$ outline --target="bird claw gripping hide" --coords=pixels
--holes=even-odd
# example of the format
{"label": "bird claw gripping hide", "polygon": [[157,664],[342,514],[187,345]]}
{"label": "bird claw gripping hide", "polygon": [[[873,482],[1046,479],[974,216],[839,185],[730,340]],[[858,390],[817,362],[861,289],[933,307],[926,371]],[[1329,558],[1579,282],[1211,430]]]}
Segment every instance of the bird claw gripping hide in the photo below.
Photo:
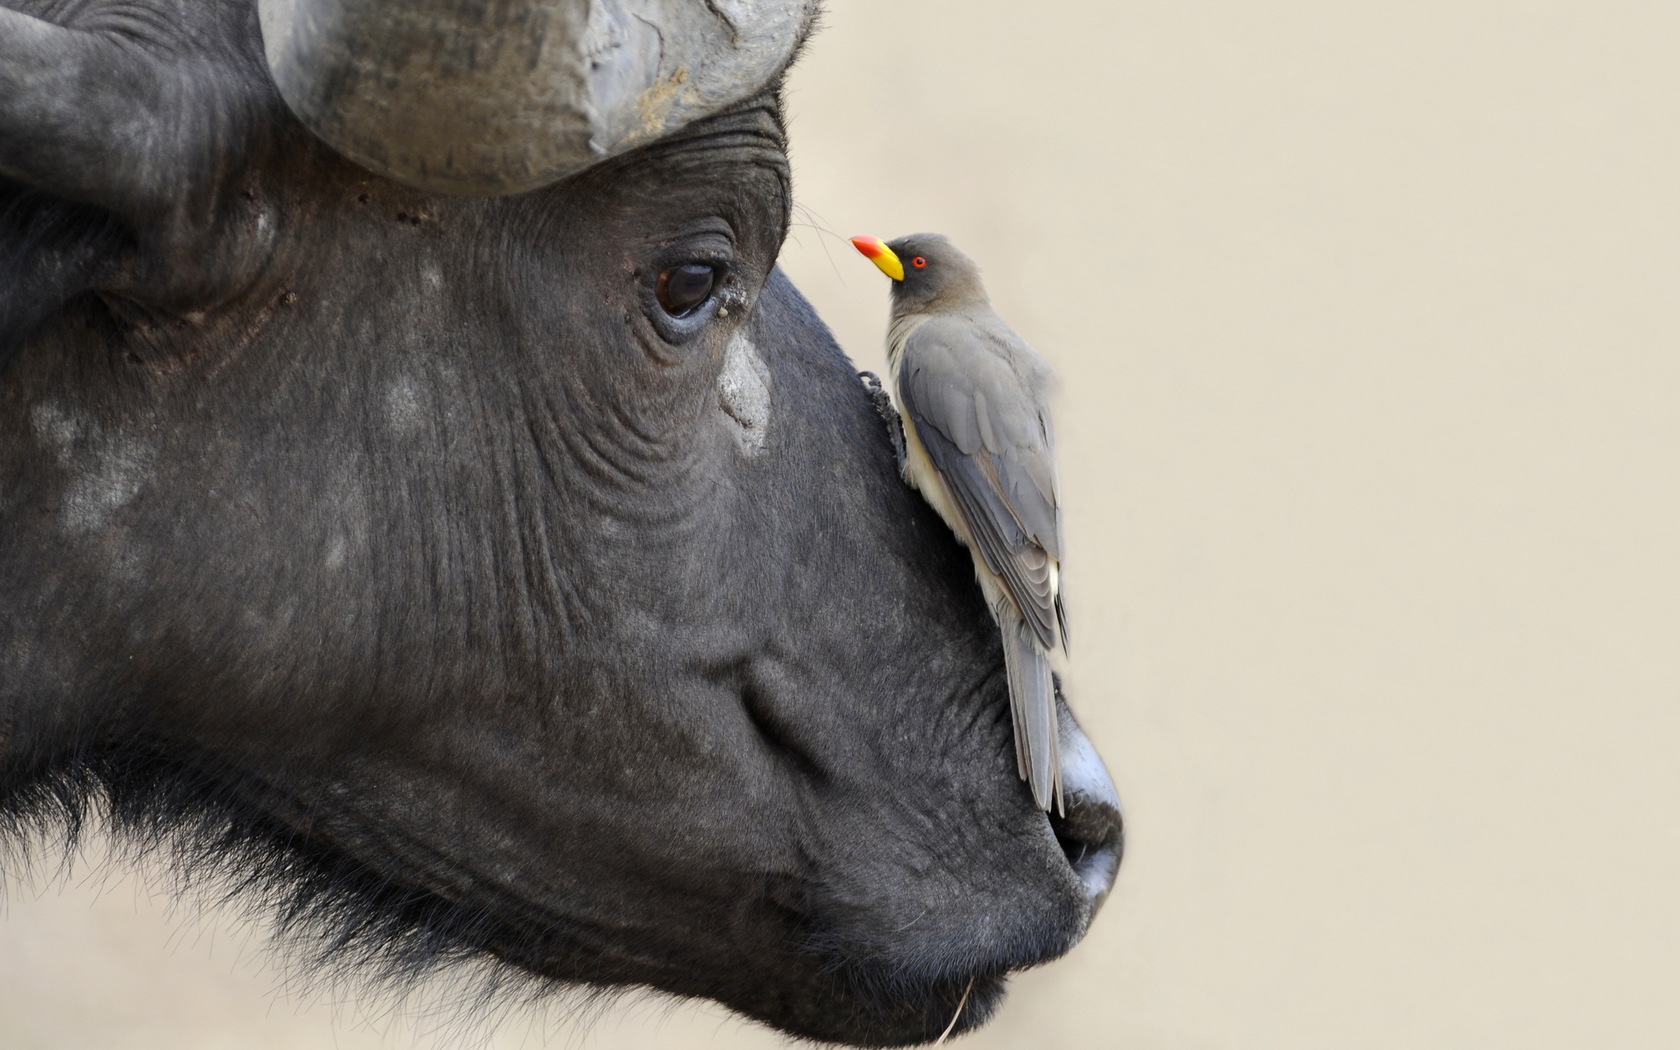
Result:
{"label": "bird claw gripping hide", "polygon": [[857,374],[865,385],[875,409],[886,424],[889,436],[894,449],[897,463],[902,473],[907,456],[902,420],[894,406],[890,393],[885,389],[879,377],[871,371],[862,371]]}

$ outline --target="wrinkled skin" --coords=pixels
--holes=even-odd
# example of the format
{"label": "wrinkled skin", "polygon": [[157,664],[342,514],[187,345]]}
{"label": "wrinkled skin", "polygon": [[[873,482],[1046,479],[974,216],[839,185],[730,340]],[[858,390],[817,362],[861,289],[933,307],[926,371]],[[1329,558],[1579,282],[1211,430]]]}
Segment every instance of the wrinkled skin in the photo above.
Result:
{"label": "wrinkled skin", "polygon": [[[52,186],[0,182],[0,272],[14,275],[0,378],[0,792],[14,816],[39,806],[42,786],[94,768],[101,792],[243,820],[307,864],[425,901],[447,950],[487,953],[544,978],[708,997],[793,1034],[865,1045],[936,1037],[973,979],[959,1031],[986,1019],[1007,971],[1060,955],[1081,937],[1118,864],[1118,812],[1094,755],[1071,777],[1069,816],[1045,819],[1015,772],[998,640],[962,550],[898,477],[884,426],[830,336],[774,265],[790,212],[790,191],[778,99],[767,96],[545,190],[502,200],[425,196],[340,161],[292,121],[265,82],[250,8],[228,2],[203,15],[196,40],[222,77],[205,88],[224,155],[171,206],[69,207]],[[660,271],[694,261],[717,267],[720,286],[694,315],[669,317],[653,292]],[[760,416],[719,394],[744,354],[762,363]],[[104,15],[100,4],[28,6],[62,23]],[[171,5],[159,39],[177,49]]]}

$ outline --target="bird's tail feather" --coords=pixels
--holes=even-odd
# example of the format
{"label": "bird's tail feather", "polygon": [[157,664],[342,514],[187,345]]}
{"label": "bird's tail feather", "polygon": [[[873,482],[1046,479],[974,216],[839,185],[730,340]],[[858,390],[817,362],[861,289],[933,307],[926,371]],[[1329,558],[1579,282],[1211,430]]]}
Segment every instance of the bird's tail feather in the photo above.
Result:
{"label": "bird's tail feather", "polygon": [[1010,615],[998,617],[1003,640],[1019,773],[1029,783],[1035,802],[1044,810],[1063,810],[1056,706],[1049,659],[1024,621],[1010,609]]}

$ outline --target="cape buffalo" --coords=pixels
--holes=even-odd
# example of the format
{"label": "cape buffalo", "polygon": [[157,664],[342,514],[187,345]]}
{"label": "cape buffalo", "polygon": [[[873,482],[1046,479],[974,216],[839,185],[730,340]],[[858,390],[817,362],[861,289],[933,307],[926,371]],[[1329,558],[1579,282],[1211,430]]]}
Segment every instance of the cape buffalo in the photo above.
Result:
{"label": "cape buffalo", "polygon": [[0,827],[14,842],[98,810],[144,841],[172,843],[183,863],[233,875],[342,958],[397,967],[486,958],[559,986],[636,987],[709,998],[794,1035],[867,1046],[920,1042],[985,1020],[1008,972],[1059,956],[1081,937],[1113,879],[1121,854],[1119,809],[1104,767],[1064,708],[1067,813],[1041,813],[1016,773],[1000,644],[963,549],[899,477],[885,428],[848,360],[775,265],[792,206],[778,86],[814,15],[805,0],[3,0],[0,4],[0,199]]}

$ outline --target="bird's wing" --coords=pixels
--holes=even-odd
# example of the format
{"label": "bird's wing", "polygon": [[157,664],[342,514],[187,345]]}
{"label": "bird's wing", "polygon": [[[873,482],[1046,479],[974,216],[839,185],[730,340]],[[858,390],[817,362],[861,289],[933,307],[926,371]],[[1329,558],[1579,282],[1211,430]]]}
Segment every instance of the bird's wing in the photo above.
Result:
{"label": "bird's wing", "polygon": [[1010,351],[1033,353],[998,321],[996,332],[964,321],[933,320],[920,326],[905,340],[897,383],[903,408],[966,524],[976,551],[1003,583],[1036,637],[1047,650],[1055,645],[1059,623],[1059,593],[1053,568],[1059,569],[1061,526],[1055,471],[1053,433],[1043,397],[1011,362]]}

